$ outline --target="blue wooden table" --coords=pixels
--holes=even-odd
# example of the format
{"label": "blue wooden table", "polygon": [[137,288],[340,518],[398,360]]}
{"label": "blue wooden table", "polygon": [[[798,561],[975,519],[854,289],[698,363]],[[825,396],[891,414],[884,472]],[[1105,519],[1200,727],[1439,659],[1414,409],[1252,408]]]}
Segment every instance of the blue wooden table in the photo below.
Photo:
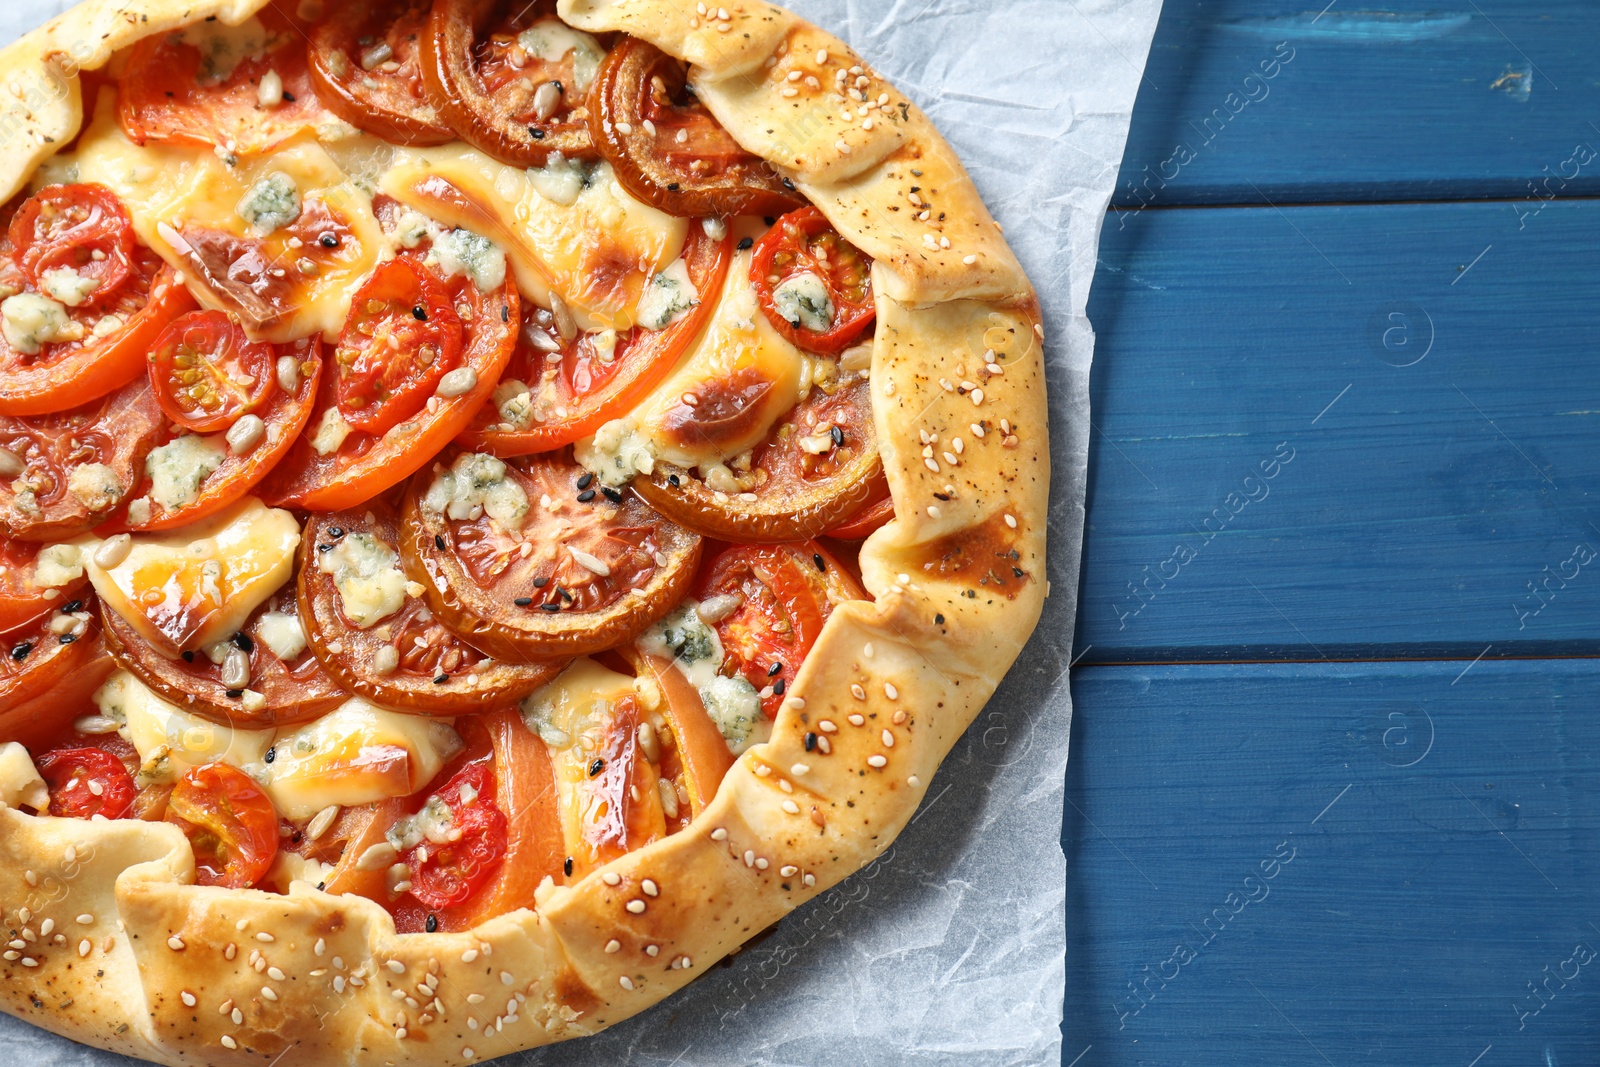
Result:
{"label": "blue wooden table", "polygon": [[1063,1064],[1597,1065],[1600,1054],[1600,202],[1600,9],[1582,0],[1399,3],[1381,11],[1348,3],[1167,0],[1141,91],[1089,309],[1097,333],[1087,529],[1073,678],[1075,710],[1062,843],[1069,863]]}

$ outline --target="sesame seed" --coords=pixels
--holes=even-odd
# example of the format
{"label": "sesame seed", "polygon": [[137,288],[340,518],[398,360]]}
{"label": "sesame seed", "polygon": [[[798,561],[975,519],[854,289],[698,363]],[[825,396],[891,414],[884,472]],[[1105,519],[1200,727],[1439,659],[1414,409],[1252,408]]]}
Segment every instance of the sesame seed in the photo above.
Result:
{"label": "sesame seed", "polygon": [[659,895],[659,889],[657,885],[653,880],[647,878],[642,881],[641,887],[646,896],[655,897]]}
{"label": "sesame seed", "polygon": [[937,505],[929,505],[926,510],[929,517],[935,519],[939,519],[942,517],[942,513],[940,509]]}
{"label": "sesame seed", "polygon": [[39,932],[40,936],[48,936],[53,932],[55,925],[53,918],[46,918],[41,922]]}
{"label": "sesame seed", "polygon": [[792,800],[785,799],[781,805],[784,811],[792,815],[800,815],[800,810],[797,804]]}
{"label": "sesame seed", "polygon": [[814,875],[808,872],[802,876],[802,881],[805,886],[809,887],[814,886],[816,880]]}
{"label": "sesame seed", "polygon": [[180,951],[184,950],[185,946],[184,942],[178,937],[174,935],[169,937],[167,942],[169,947],[172,951]]}
{"label": "sesame seed", "polygon": [[755,855],[754,851],[747,849],[743,855],[743,859],[747,867],[751,867],[754,865]]}
{"label": "sesame seed", "polygon": [[718,827],[711,832],[710,836],[712,840],[719,841],[725,840],[728,837],[727,832],[724,828]]}
{"label": "sesame seed", "polygon": [[267,932],[264,931],[256,933],[257,940],[264,943],[271,943],[276,941],[275,937]]}
{"label": "sesame seed", "polygon": [[389,959],[386,964],[389,970],[396,974],[403,974],[407,968],[404,963],[396,959]]}
{"label": "sesame seed", "polygon": [[637,898],[628,902],[625,907],[627,911],[633,914],[638,914],[643,913],[646,909],[646,901]]}
{"label": "sesame seed", "polygon": [[612,938],[605,946],[604,951],[609,954],[613,954],[619,951],[621,947],[620,941]]}
{"label": "sesame seed", "polygon": [[798,873],[798,868],[793,865],[784,865],[779,871],[780,875],[784,877],[791,877],[797,873]]}
{"label": "sesame seed", "polygon": [[797,710],[805,709],[806,704],[805,700],[798,696],[789,696],[785,702],[785,706]]}
{"label": "sesame seed", "polygon": [[884,686],[884,691],[887,698],[891,700],[896,700],[899,696],[898,690],[892,683],[886,682]]}
{"label": "sesame seed", "polygon": [[619,983],[623,989],[630,991],[634,990],[635,987],[633,982],[630,977],[624,975],[619,977]]}
{"label": "sesame seed", "polygon": [[463,963],[472,963],[477,959],[479,954],[476,949],[468,949],[463,952],[460,957]]}
{"label": "sesame seed", "polygon": [[831,742],[825,737],[817,737],[817,746],[823,754],[831,754]]}
{"label": "sesame seed", "polygon": [[804,763],[798,762],[791,766],[791,772],[794,776],[799,777],[808,773],[810,769],[808,765]]}
{"label": "sesame seed", "polygon": [[25,880],[30,887],[37,887],[38,883],[38,877],[32,869],[27,869],[24,873]]}
{"label": "sesame seed", "polygon": [[937,462],[931,458],[924,458],[923,462],[928,469],[935,474],[940,473],[940,468]]}
{"label": "sesame seed", "polygon": [[969,428],[975,437],[982,438],[985,433],[984,429],[981,424],[976,423],[970,424]]}
{"label": "sesame seed", "polygon": [[462,1055],[464,1059],[470,1060],[474,1058],[476,1054],[472,1048],[468,1047],[464,1047],[462,1050]]}
{"label": "sesame seed", "polygon": [[818,724],[819,730],[825,733],[832,733],[837,732],[837,725],[830,720],[821,720]]}
{"label": "sesame seed", "polygon": [[513,984],[514,978],[508,971],[501,971],[499,976],[503,985],[510,986]]}
{"label": "sesame seed", "polygon": [[272,980],[281,982],[287,980],[284,972],[276,966],[272,966],[267,969],[267,974]]}
{"label": "sesame seed", "polygon": [[887,758],[880,754],[874,754],[868,758],[867,762],[869,766],[878,769],[883,768],[887,763]]}
{"label": "sesame seed", "polygon": [[602,881],[609,886],[615,886],[620,884],[621,880],[621,876],[615,872],[609,871],[602,874]]}
{"label": "sesame seed", "polygon": [[647,955],[653,958],[659,955],[660,946],[655,944],[650,944],[645,946],[645,951]]}
{"label": "sesame seed", "polygon": [[262,986],[261,993],[265,999],[276,1002],[278,999],[276,992],[269,986]]}
{"label": "sesame seed", "polygon": [[819,49],[815,56],[815,61],[817,65],[822,65],[827,63],[828,59],[828,53],[826,49]]}
{"label": "sesame seed", "polygon": [[865,717],[858,713],[852,713],[847,718],[852,725],[859,727],[865,724]]}
{"label": "sesame seed", "polygon": [[88,937],[79,942],[78,951],[80,957],[86,957],[92,949],[92,943]]}
{"label": "sesame seed", "polygon": [[920,778],[916,775],[912,775],[907,778],[907,784],[913,788],[919,788],[921,784]]}
{"label": "sesame seed", "polygon": [[964,256],[962,262],[966,265],[970,266],[975,264],[977,261],[977,256],[969,254],[969,255]]}
{"label": "sesame seed", "polygon": [[237,1049],[238,1046],[236,1040],[231,1036],[227,1035],[223,1035],[220,1040],[224,1047],[231,1049]]}
{"label": "sesame seed", "polygon": [[894,735],[888,728],[882,729],[881,737],[883,744],[887,747],[893,747],[895,740]]}
{"label": "sesame seed", "polygon": [[983,389],[979,388],[973,390],[971,394],[971,398],[975,406],[979,406],[983,403],[984,397]]}

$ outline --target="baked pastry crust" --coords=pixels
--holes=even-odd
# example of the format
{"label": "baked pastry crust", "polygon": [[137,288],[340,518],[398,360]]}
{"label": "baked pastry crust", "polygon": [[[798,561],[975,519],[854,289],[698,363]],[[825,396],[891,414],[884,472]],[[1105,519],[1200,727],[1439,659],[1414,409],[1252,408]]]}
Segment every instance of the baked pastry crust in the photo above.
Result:
{"label": "baked pastry crust", "polygon": [[[560,0],[560,16],[584,31],[627,31],[690,63],[695,91],[739,142],[776,166],[873,260],[877,323],[871,369],[875,423],[897,516],[861,548],[863,580],[876,601],[846,603],[831,615],[767,741],[739,757],[709,808],[688,829],[618,859],[572,886],[542,888],[536,905],[465,932],[399,936],[384,909],[360,896],[332,896],[297,881],[286,895],[193,885],[194,859],[180,830],[161,823],[40,818],[0,805],[0,907],[14,948],[0,964],[0,1008],[53,1032],[161,1063],[267,1063],[289,1048],[315,1063],[427,1064],[482,1059],[598,1031],[667,997],[739,945],[877,857],[912,817],[945,755],[989,697],[1035,627],[1042,609],[1049,464],[1041,323],[1034,293],[958,159],[927,118],[836,38],[773,5],[730,0],[731,31],[697,16],[693,0]],[[0,52],[0,184],[11,197],[41,161],[75,136],[83,117],[77,70],[97,68],[135,40],[211,16],[237,24],[265,5],[261,0],[88,0]],[[873,99],[889,98],[875,126],[845,121],[825,92],[782,95],[793,69],[829,88],[840,68]]]}

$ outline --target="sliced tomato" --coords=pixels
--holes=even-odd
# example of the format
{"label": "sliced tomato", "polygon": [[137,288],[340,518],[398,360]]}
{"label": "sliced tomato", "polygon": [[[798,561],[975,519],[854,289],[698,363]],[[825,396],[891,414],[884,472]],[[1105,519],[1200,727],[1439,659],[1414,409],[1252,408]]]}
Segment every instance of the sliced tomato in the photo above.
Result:
{"label": "sliced tomato", "polygon": [[389,0],[370,4],[337,4],[328,17],[311,31],[308,48],[309,75],[317,94],[327,108],[352,125],[392,143],[412,145],[437,145],[456,138],[426,98],[420,62],[420,38],[425,31],[431,0]]}
{"label": "sliced tomato", "polygon": [[342,847],[333,870],[323,882],[324,891],[335,895],[348,893],[363,896],[381,903],[387,902],[386,868],[365,869],[357,863],[369,848],[384,841],[388,830],[399,820],[415,811],[419,804],[415,797],[391,797],[370,805],[345,808],[327,836],[330,845]]}
{"label": "sliced tomato", "polygon": [[57,748],[40,756],[36,761],[41,775],[49,787],[50,797],[48,813],[53,816],[88,819],[98,814],[107,819],[119,819],[130,813],[136,794],[134,782],[122,760],[104,749],[92,747]]}
{"label": "sliced tomato", "polygon": [[724,596],[736,597],[739,605],[714,625],[724,648],[723,674],[743,676],[760,691],[764,713],[774,719],[788,689],[833,609],[845,601],[869,599],[864,589],[837,559],[813,541],[794,544],[732,547],[712,560],[695,584],[694,595],[702,601]]}
{"label": "sliced tomato", "polygon": [[[568,458],[543,458],[507,465],[489,457],[446,453],[437,464],[415,475],[403,504],[401,548],[409,572],[424,586],[429,605],[447,626],[488,650],[511,659],[523,656],[574,656],[618,646],[634,637],[678,602],[692,575],[700,553],[700,539],[661,517],[632,494],[601,486]],[[453,519],[436,495],[453,481],[476,478],[496,465],[503,467],[505,483],[519,489],[528,506],[516,515],[498,519],[479,508]],[[475,471],[463,464],[482,463]]]}
{"label": "sliced tomato", "polygon": [[862,541],[895,517],[894,504],[885,483],[877,489],[881,494],[844,523],[828,530],[825,536],[842,541]]}
{"label": "sliced tomato", "polygon": [[45,342],[35,354],[19,351],[0,335],[0,415],[21,416],[60,412],[102,397],[138,377],[157,335],[171,319],[195,307],[193,300],[172,269],[166,266],[152,253],[141,247],[134,252],[132,274],[104,304],[67,308],[68,332],[78,334],[77,339]]}
{"label": "sliced tomato", "polygon": [[[218,148],[241,156],[263,153],[304,132],[339,121],[339,117],[324,107],[314,91],[308,71],[303,31],[269,4],[256,17],[267,33],[258,50],[242,57],[226,46],[209,50],[209,55],[184,40],[181,32],[148,36],[134,46],[118,83],[118,119],[127,137],[139,146],[151,142]],[[270,92],[275,77],[282,94]],[[243,31],[234,31],[240,44],[244,42]],[[262,86],[263,77],[270,81],[266,91]]]}
{"label": "sliced tomato", "polygon": [[462,276],[448,280],[452,304],[466,331],[460,368],[472,370],[475,383],[469,390],[451,398],[431,398],[419,413],[379,436],[352,429],[341,442],[322,451],[313,443],[329,409],[337,409],[336,375],[329,375],[319,394],[311,434],[304,435],[278,469],[263,495],[276,505],[319,511],[335,511],[360,505],[410,476],[464,429],[491,394],[513,350],[520,325],[520,297],[510,281],[491,293],[482,293]]}
{"label": "sliced tomato", "polygon": [[[280,362],[287,359],[294,372],[294,391],[288,392],[275,386],[254,416],[262,420],[261,433],[252,446],[236,448],[223,434],[210,439],[220,453],[220,463],[200,483],[195,500],[168,511],[149,495],[152,481],[148,472],[141,467],[137,489],[96,530],[103,535],[130,530],[150,532],[185,526],[211,516],[232,505],[255,489],[296,446],[313,413],[323,372],[320,338],[312,337],[291,344],[270,346],[275,380]],[[159,445],[169,444],[179,434],[167,430],[160,433]]]}
{"label": "sliced tomato", "polygon": [[[805,207],[784,216],[756,243],[749,270],[763,311],[776,330],[797,346],[813,352],[838,353],[858,338],[875,319],[870,257],[843,239],[816,207]],[[815,295],[825,295],[825,300],[817,301]]]}
{"label": "sliced tomato", "polygon": [[569,158],[591,158],[596,154],[587,123],[587,104],[577,87],[581,82],[577,65],[584,58],[569,50],[557,59],[541,59],[522,43],[522,35],[537,31],[540,20],[555,20],[555,2],[547,0],[435,0],[421,44],[422,73],[428,99],[442,120],[464,141],[506,163],[522,166],[542,166],[552,151]]}
{"label": "sliced tomato", "polygon": [[41,616],[81,599],[79,595],[88,585],[88,576],[82,575],[54,589],[38,582],[37,561],[42,548],[39,544],[0,537],[0,633],[8,632]]}
{"label": "sliced tomato", "polygon": [[0,635],[0,738],[18,741],[39,752],[66,735],[74,718],[97,712],[89,698],[116,667],[103,646],[91,596],[83,604],[71,605],[88,614],[83,631],[57,633],[51,624],[61,613],[53,611]]}
{"label": "sliced tomato", "polygon": [[134,233],[131,219],[122,201],[109,189],[96,183],[49,185],[25,201],[13,217],[8,232],[14,255],[25,279],[36,291],[43,289],[51,272],[68,271],[94,284],[83,300],[96,308],[112,300],[134,272]]}
{"label": "sliced tomato", "polygon": [[607,55],[593,86],[588,125],[595,145],[612,167],[619,182],[635,197],[663,211],[683,217],[706,216],[777,215],[805,205],[804,198],[763,159],[744,150],[687,88],[685,65],[644,40],[624,36]]}
{"label": "sliced tomato", "polygon": [[[628,412],[668,376],[713,313],[714,303],[705,301],[659,332],[635,327],[616,337],[614,346],[600,347],[598,334],[585,334],[564,344],[555,329],[528,323],[494,397],[457,441],[464,447],[506,457],[551,451],[592,435],[602,424]],[[699,293],[721,292],[731,257],[732,236],[712,239],[698,220],[690,227],[682,255],[691,280]]]}
{"label": "sliced tomato", "polygon": [[[748,491],[732,494],[715,491],[688,471],[658,462],[649,476],[634,480],[634,489],[664,515],[704,535],[741,543],[776,543],[816,536],[864,508],[884,479],[872,414],[870,386],[866,379],[852,374],[815,385],[806,400],[789,412],[752,456]],[[710,406],[703,397],[700,408]]]}
{"label": "sliced tomato", "polygon": [[422,598],[407,597],[398,611],[367,628],[358,627],[346,617],[334,577],[317,564],[346,537],[369,537],[391,550],[400,545],[400,533],[391,509],[376,500],[367,508],[311,516],[303,534],[297,596],[312,650],[329,674],[350,691],[385,707],[444,715],[463,715],[511,705],[558,675],[566,660],[493,659],[444,626]]}
{"label": "sliced tomato", "polygon": [[672,730],[670,753],[665,751],[661,763],[661,775],[677,786],[680,782],[689,800],[689,811],[679,816],[685,823],[701,812],[714,798],[722,780],[734,762],[735,758],[719,728],[707,712],[698,690],[670,660],[641,652],[635,645],[623,650],[638,672],[653,678],[662,691],[663,701],[660,711]]}
{"label": "sliced tomato", "polygon": [[182,427],[198,433],[211,433],[226,429],[241,416],[256,412],[274,390],[276,354],[271,344],[250,340],[236,322],[220,311],[195,311],[173,320],[156,339],[149,363],[149,381],[159,404],[168,417]]}
{"label": "sliced tomato", "polygon": [[178,825],[189,839],[197,867],[196,879],[199,884],[241,888],[252,886],[266,874],[276,857],[279,840],[279,819],[271,800],[250,776],[228,764],[218,762],[190,769],[173,787],[164,820]]}
{"label": "sliced tomato", "polygon": [[[107,645],[117,662],[163,699],[219,724],[254,729],[293,725],[313,720],[343,704],[349,696],[306,648],[288,660],[280,659],[263,637],[263,617],[272,614],[297,617],[294,590],[287,586],[262,604],[223,648],[185,650],[179,658],[170,659],[158,651],[114,611],[102,605],[101,620]],[[230,686],[223,681],[227,657],[236,650],[248,665],[248,681],[242,686]],[[247,691],[263,698],[263,706],[256,708],[254,699],[246,700]]]}
{"label": "sliced tomato", "polygon": [[410,869],[411,894],[428,907],[438,909],[464,903],[485,883],[501,863],[507,847],[507,819],[494,803],[495,781],[491,760],[467,763],[427,799],[440,801],[450,811],[451,825],[445,841],[424,840],[403,854],[403,860]]}
{"label": "sliced tomato", "polygon": [[431,268],[411,256],[384,262],[356,294],[333,357],[338,377],[338,410],[353,428],[377,436],[420,411],[445,374],[459,366],[464,328],[452,305],[448,288]]}
{"label": "sliced tomato", "polygon": [[144,477],[144,460],[162,433],[162,414],[145,381],[139,378],[112,394],[58,414],[14,417],[0,416],[0,447],[24,463],[21,474],[0,479],[0,529],[12,537],[32,541],[62,541],[88,531],[116,510]]}

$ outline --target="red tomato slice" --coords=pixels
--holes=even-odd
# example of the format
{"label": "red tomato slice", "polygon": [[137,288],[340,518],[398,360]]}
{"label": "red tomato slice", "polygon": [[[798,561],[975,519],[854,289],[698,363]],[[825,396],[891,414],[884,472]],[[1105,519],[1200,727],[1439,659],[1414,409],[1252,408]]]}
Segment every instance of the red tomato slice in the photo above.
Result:
{"label": "red tomato slice", "polygon": [[97,814],[109,819],[118,819],[128,814],[136,795],[135,783],[121,759],[100,747],[58,748],[39,756],[37,763],[41,775],[48,785],[50,794],[49,815],[87,819]]}
{"label": "red tomato slice", "polygon": [[426,906],[437,909],[465,903],[489,878],[503,860],[507,846],[507,819],[494,803],[495,782],[491,765],[486,762],[468,763],[429,797],[441,800],[453,816],[448,842],[424,841],[406,852],[403,859],[411,869],[411,894]]}
{"label": "red tomato slice", "polygon": [[0,537],[0,633],[5,633],[59,607],[64,607],[79,599],[78,595],[89,583],[86,575],[52,590],[37,582],[37,558],[42,548],[39,544]]}
{"label": "red tomato slice", "polygon": [[[134,380],[111,395],[58,414],[22,417],[0,417],[0,446],[25,465],[20,475],[0,479],[0,529],[15,538],[32,541],[64,540],[90,530],[115,511],[144,477],[144,461],[162,432],[161,412],[144,380]],[[89,476],[76,473],[85,466],[90,467]]]}
{"label": "red tomato slice", "polygon": [[[875,307],[871,284],[871,259],[841,237],[818,208],[805,207],[782,217],[756,244],[749,270],[762,308],[775,329],[799,347],[815,352],[838,353],[854,341],[875,319]],[[785,285],[804,275],[820,280],[828,298],[826,307],[799,303],[797,298],[784,299]],[[823,318],[825,325],[809,321],[811,315]]]}
{"label": "red tomato slice", "polygon": [[101,640],[93,606],[83,634],[55,633],[49,623],[59,615],[53,612],[0,636],[0,738],[18,741],[35,750],[43,750],[67,733],[74,718],[96,712],[89,698],[115,667]]}
{"label": "red tomato slice", "polygon": [[275,859],[279,844],[278,815],[271,801],[252,778],[232,766],[219,762],[191,769],[178,781],[169,798],[165,820],[178,825],[189,839],[196,860],[198,884],[242,888],[252,886],[265,875]]}
{"label": "red tomato slice", "polygon": [[17,211],[9,227],[9,236],[18,265],[28,283],[37,290],[43,287],[49,272],[66,270],[96,284],[84,300],[95,307],[110,301],[133,273],[134,235],[131,218],[121,201],[109,188],[96,184],[50,185],[27,200]]}
{"label": "red tomato slice", "polygon": [[843,601],[869,599],[865,591],[841,563],[813,541],[771,546],[738,546],[725,550],[707,565],[695,587],[695,596],[702,601],[721,596],[736,596],[739,605],[715,625],[725,653],[723,669],[743,676],[760,691],[763,710],[769,718],[775,718],[783,699],[832,610]]}
{"label": "red tomato slice", "polygon": [[177,424],[198,433],[211,433],[228,428],[241,416],[257,411],[274,389],[276,352],[271,344],[249,340],[240,326],[220,311],[195,311],[173,320],[156,340],[149,364],[149,380],[161,409]]}
{"label": "red tomato slice", "polygon": [[[471,426],[458,440],[464,447],[505,457],[555,450],[593,434],[602,424],[620,416],[644,399],[671,371],[712,314],[715,302],[704,301],[664,330],[650,331],[636,326],[617,338],[613,350],[603,354],[595,345],[596,335],[588,334],[563,344],[555,331],[529,323],[501,382],[525,384],[531,395],[517,400],[515,413],[510,405],[486,404]],[[732,253],[731,233],[715,241],[697,221],[690,229],[682,254],[690,277],[699,293],[721,292]]]}
{"label": "red tomato slice", "polygon": [[[304,434],[264,490],[263,496],[275,505],[320,511],[335,511],[361,504],[413,474],[463,430],[491,394],[513,350],[520,325],[520,297],[511,283],[485,295],[463,277],[450,279],[451,303],[467,329],[460,367],[472,370],[475,382],[469,390],[451,398],[431,397],[418,414],[378,436],[353,429],[336,448],[321,453]],[[337,389],[330,374],[319,392],[316,407],[318,419],[337,404]]]}
{"label": "red tomato slice", "polygon": [[865,507],[856,515],[846,522],[827,531],[825,535],[836,540],[851,541],[862,541],[895,517],[894,504],[885,484],[880,487],[883,495]]}
{"label": "red tomato slice", "polygon": [[698,690],[670,660],[641,652],[635,647],[623,650],[638,674],[648,673],[660,686],[664,700],[660,710],[672,729],[675,741],[670,760],[664,753],[661,774],[670,779],[681,778],[689,796],[689,811],[686,819],[680,812],[680,819],[685,823],[709,805],[735,758],[719,728],[706,711]]}
{"label": "red tomato slice", "polygon": [[433,270],[413,257],[401,257],[382,264],[356,294],[333,357],[338,376],[338,406],[346,421],[356,429],[377,436],[418,413],[445,374],[459,366],[464,327],[454,310],[445,284]]}
{"label": "red tomato slice", "polygon": [[[245,57],[229,71],[212,69],[210,59],[175,33],[155,34],[135,44],[119,82],[118,118],[126,135],[138,145],[155,142],[219,148],[244,156],[265,152],[301,133],[340,120],[319,101],[309,78],[303,32],[269,4],[257,17],[268,33],[263,51]],[[275,94],[262,91],[262,78],[276,75],[282,91],[274,103],[263,104]]]}
{"label": "red tomato slice", "polygon": [[[95,531],[103,535],[131,530],[150,532],[185,526],[220,512],[254,490],[297,445],[315,407],[323,374],[320,339],[310,338],[292,344],[271,346],[274,359],[273,378],[278,374],[276,363],[288,358],[295,370],[295,389],[291,394],[275,386],[258,415],[264,426],[255,444],[240,452],[221,438],[216,439],[221,451],[221,463],[202,480],[196,500],[169,512],[149,497],[151,479],[141,466],[137,489]],[[142,515],[133,509],[139,499],[148,502],[148,515]],[[164,431],[158,444],[167,444],[178,435]]]}
{"label": "red tomato slice", "polygon": [[44,343],[37,354],[21,352],[0,336],[0,415],[25,416],[64,411],[105,395],[138,377],[157,335],[172,318],[196,306],[174,271],[145,248],[135,251],[132,274],[105,304],[68,308],[69,332],[82,332],[77,339]]}
{"label": "red tomato slice", "polygon": [[389,0],[370,4],[339,4],[326,20],[311,31],[308,55],[310,76],[317,93],[327,107],[350,124],[393,143],[413,145],[441,144],[455,139],[454,131],[442,124],[435,109],[427,102],[419,57],[419,38],[425,31],[432,0]]}

